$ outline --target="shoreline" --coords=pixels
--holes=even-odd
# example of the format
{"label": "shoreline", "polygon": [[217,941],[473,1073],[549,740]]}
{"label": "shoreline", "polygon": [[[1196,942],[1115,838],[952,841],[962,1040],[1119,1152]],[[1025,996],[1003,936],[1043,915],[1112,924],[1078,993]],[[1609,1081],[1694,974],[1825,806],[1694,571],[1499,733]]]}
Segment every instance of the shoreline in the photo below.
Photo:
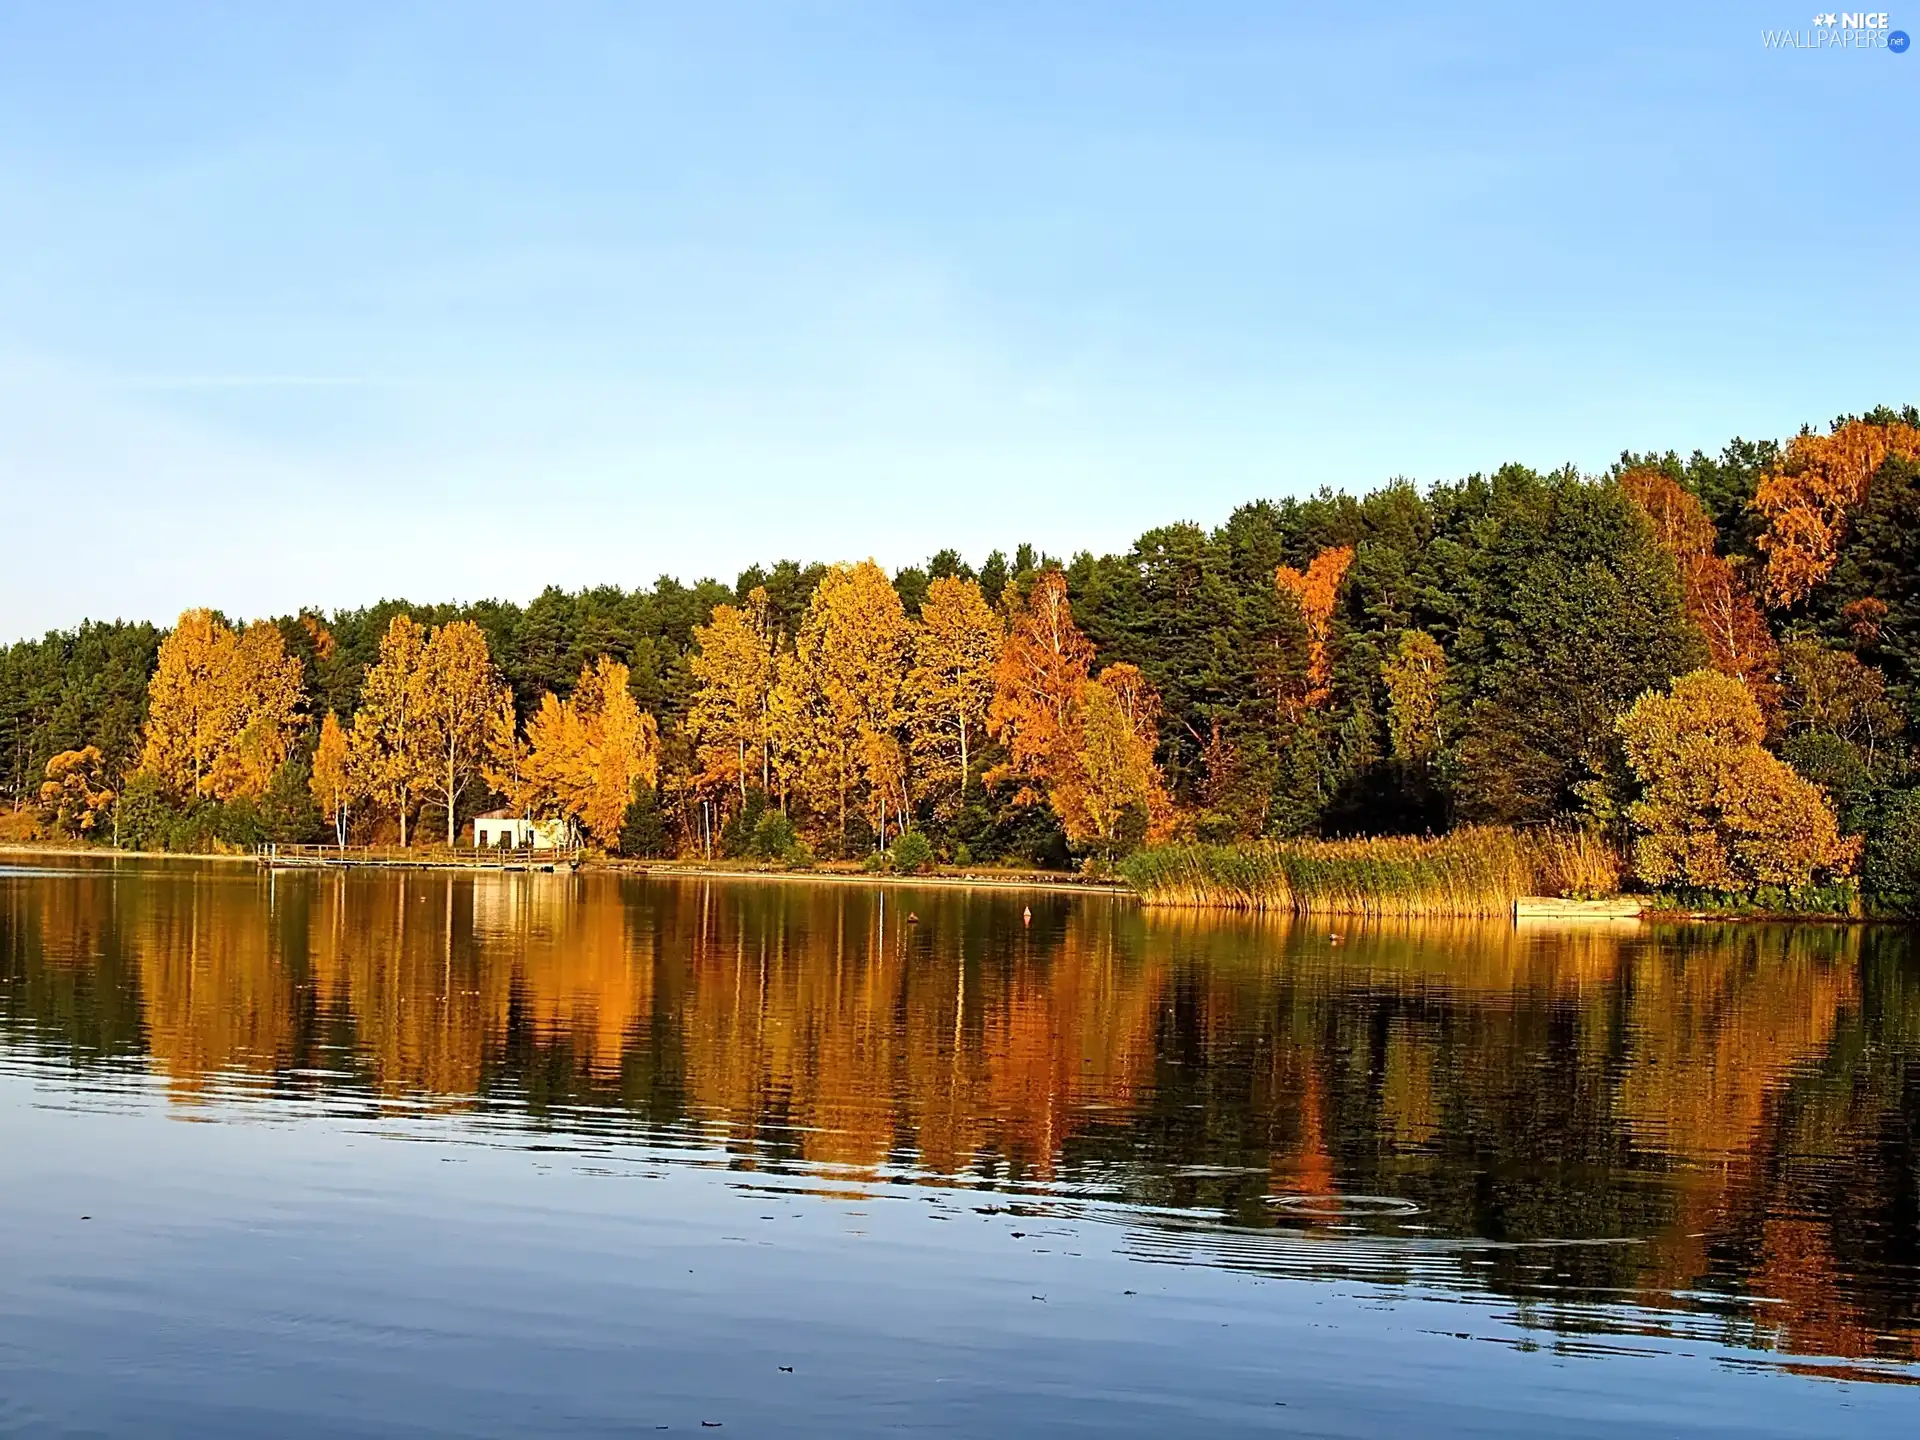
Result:
{"label": "shoreline", "polygon": [[110,859],[150,859],[176,861],[197,861],[224,864],[256,864],[256,858],[250,854],[232,855],[209,853],[184,853],[118,849],[80,845],[63,845],[40,843],[0,843],[0,856],[79,857]]}
{"label": "shoreline", "polygon": [[1139,900],[1138,892],[1123,884],[1050,875],[1046,872],[1010,872],[1003,874],[968,872],[953,874],[932,873],[906,875],[857,871],[758,869],[714,866],[701,862],[625,860],[586,861],[581,869],[621,874],[659,875],[668,877],[890,885],[898,887],[1043,891],[1105,895]]}
{"label": "shoreline", "polygon": [[[938,873],[906,875],[860,871],[759,869],[694,861],[632,860],[604,857],[583,859],[575,873],[601,873],[687,879],[710,879],[881,885],[909,887],[1092,894],[1137,899],[1138,893],[1122,883],[1071,878],[1037,871]],[[76,857],[107,860],[140,859],[259,866],[257,855],[124,850],[84,845],[0,843],[0,856],[55,858]],[[370,861],[354,868],[392,871],[465,869],[490,874],[494,867],[437,865],[432,851],[421,850],[419,860]]]}
{"label": "shoreline", "polygon": [[[601,857],[584,859],[575,872],[686,879],[853,885],[1094,895],[1132,900],[1143,910],[1193,914],[1258,914],[1270,912],[1239,907],[1148,900],[1141,892],[1121,882],[1079,879],[1063,874],[1035,871],[937,873],[907,875],[859,870],[798,870],[764,869],[700,861],[646,860]],[[1805,924],[1912,927],[1916,922],[1898,916],[1766,911],[1720,913],[1679,909],[1644,909],[1635,919],[1642,924]],[[0,857],[158,860],[258,867],[257,855],[119,850],[85,844],[0,843]],[[423,850],[418,861],[369,862],[357,868],[394,871],[465,869],[488,873],[493,867],[436,865],[432,852]],[[1344,912],[1282,912],[1297,920],[1357,918]],[[1555,917],[1525,917],[1533,925],[1554,923]],[[1599,923],[1571,916],[1559,923]]]}

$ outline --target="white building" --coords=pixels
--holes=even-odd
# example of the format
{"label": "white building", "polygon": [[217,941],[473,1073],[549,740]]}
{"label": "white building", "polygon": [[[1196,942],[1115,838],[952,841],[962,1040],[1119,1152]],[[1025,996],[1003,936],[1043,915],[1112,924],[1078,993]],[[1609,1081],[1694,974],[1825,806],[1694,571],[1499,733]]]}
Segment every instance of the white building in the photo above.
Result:
{"label": "white building", "polygon": [[474,822],[474,844],[476,848],[504,848],[545,850],[565,848],[573,843],[572,828],[569,822],[560,819],[532,821],[503,808],[476,816]]}

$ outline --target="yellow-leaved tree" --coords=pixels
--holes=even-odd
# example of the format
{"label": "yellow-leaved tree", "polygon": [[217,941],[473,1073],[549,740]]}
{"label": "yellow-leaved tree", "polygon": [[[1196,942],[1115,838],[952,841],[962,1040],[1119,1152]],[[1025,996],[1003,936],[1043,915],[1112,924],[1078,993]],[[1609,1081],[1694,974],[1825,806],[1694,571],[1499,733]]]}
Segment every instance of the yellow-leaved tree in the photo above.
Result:
{"label": "yellow-leaved tree", "polygon": [[768,737],[773,760],[773,776],[780,790],[783,805],[793,799],[822,815],[837,808],[843,840],[847,821],[849,792],[859,783],[860,749],[856,737],[840,726],[806,656],[795,650],[776,656],[773,686],[769,696]]}
{"label": "yellow-leaved tree", "polygon": [[349,738],[336,713],[329,711],[323,720],[309,778],[310,793],[323,818],[333,827],[337,844],[343,848],[346,844],[351,806],[361,797],[360,784],[353,761]]}
{"label": "yellow-leaved tree", "polygon": [[48,761],[39,795],[40,804],[51,822],[60,832],[81,837],[90,837],[110,813],[117,794],[107,783],[103,754],[95,745],[56,754]]}
{"label": "yellow-leaved tree", "polygon": [[768,713],[774,676],[774,655],[768,620],[768,597],[764,588],[754,588],[745,606],[716,605],[708,624],[692,629],[696,647],[688,661],[697,684],[685,725],[697,748],[705,783],[735,786],[744,805],[750,776],[756,776],[763,790],[771,786]]}
{"label": "yellow-leaved tree", "polygon": [[870,559],[856,565],[838,564],[822,575],[799,627],[791,662],[780,667],[779,684],[786,691],[772,707],[795,787],[816,800],[829,794],[837,798],[843,839],[852,789],[862,782],[882,847],[891,816],[896,830],[903,829],[911,798],[904,746],[900,742],[905,719],[901,690],[910,652],[911,632],[900,597],[885,572]]}
{"label": "yellow-leaved tree", "polygon": [[950,576],[931,580],[913,636],[912,666],[905,679],[905,699],[910,720],[911,752],[936,795],[936,808],[947,814],[964,804],[966,788],[973,775],[973,760],[995,692],[995,675],[1005,643],[1005,625],[986,600],[976,581]]}
{"label": "yellow-leaved tree", "polygon": [[353,765],[365,794],[396,813],[401,846],[405,846],[419,778],[432,759],[419,709],[423,692],[421,677],[426,648],[426,631],[403,613],[393,616],[380,642],[378,660],[367,670],[352,728],[351,741]]}
{"label": "yellow-leaved tree", "polygon": [[161,646],[149,687],[142,767],[176,792],[195,799],[263,795],[277,769],[288,759],[298,736],[302,675],[299,659],[288,654],[278,628],[263,621],[234,631],[205,609],[187,610]]}
{"label": "yellow-leaved tree", "polygon": [[653,715],[640,710],[631,692],[629,667],[604,655],[583,671],[572,701],[582,718],[593,757],[593,779],[590,793],[580,813],[589,833],[602,845],[616,844],[623,819],[639,785],[654,786],[658,781],[660,746],[657,723]]}
{"label": "yellow-leaved tree", "polygon": [[1833,807],[1820,789],[1762,747],[1766,726],[1758,701],[1741,679],[1705,668],[1677,678],[1668,690],[1644,693],[1617,724],[1642,794],[1626,812],[1635,831],[1633,868],[1642,881],[1654,887],[1674,886],[1727,893],[1748,893],[1760,887],[1796,888],[1851,874],[1862,844],[1858,837],[1842,837]]}
{"label": "yellow-leaved tree", "polygon": [[1110,665],[1083,687],[1071,714],[1072,762],[1051,786],[1050,798],[1069,839],[1079,850],[1093,849],[1107,855],[1166,838],[1173,828],[1174,809],[1154,759],[1161,700],[1143,674],[1130,663]]}
{"label": "yellow-leaved tree", "polygon": [[1404,630],[1392,654],[1382,663],[1381,671],[1388,697],[1388,725],[1392,757],[1406,764],[1425,765],[1439,750],[1442,699],[1446,678],[1446,658],[1440,643],[1424,631]]}
{"label": "yellow-leaved tree", "polygon": [[630,691],[628,667],[604,655],[583,669],[573,695],[562,701],[549,691],[526,725],[526,750],[518,759],[516,775],[495,769],[493,782],[505,791],[514,807],[534,817],[564,819],[581,826],[601,845],[616,844],[623,818],[639,784],[658,782],[659,742],[655,717],[640,710]]}
{"label": "yellow-leaved tree", "polygon": [[414,679],[418,691],[409,711],[419,730],[417,743],[409,748],[420,759],[419,787],[421,794],[432,795],[445,808],[448,847],[455,845],[457,808],[463,794],[494,758],[491,749],[502,715],[512,719],[512,696],[493,665],[484,633],[470,621],[455,621],[436,628],[424,647]]}

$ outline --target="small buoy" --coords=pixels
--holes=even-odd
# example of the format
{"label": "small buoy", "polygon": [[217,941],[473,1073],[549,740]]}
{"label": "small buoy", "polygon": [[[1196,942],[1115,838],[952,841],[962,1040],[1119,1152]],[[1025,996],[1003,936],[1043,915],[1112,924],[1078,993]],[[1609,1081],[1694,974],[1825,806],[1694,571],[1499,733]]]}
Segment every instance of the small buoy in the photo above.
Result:
{"label": "small buoy", "polygon": [[1032,913],[1030,907],[1025,907],[1023,910],[1023,924],[1030,925],[1032,918]]}
{"label": "small buoy", "polygon": [[915,912],[910,912],[906,918],[906,923],[913,924],[919,923],[917,913]]}

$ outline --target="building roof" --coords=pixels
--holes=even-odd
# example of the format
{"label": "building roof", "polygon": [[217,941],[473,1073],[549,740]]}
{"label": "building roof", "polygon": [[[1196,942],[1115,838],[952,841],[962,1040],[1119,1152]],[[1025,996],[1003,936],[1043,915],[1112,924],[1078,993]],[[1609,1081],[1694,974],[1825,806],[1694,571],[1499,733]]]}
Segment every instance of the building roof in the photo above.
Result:
{"label": "building roof", "polygon": [[476,815],[474,820],[516,820],[522,818],[509,808],[503,807]]}

